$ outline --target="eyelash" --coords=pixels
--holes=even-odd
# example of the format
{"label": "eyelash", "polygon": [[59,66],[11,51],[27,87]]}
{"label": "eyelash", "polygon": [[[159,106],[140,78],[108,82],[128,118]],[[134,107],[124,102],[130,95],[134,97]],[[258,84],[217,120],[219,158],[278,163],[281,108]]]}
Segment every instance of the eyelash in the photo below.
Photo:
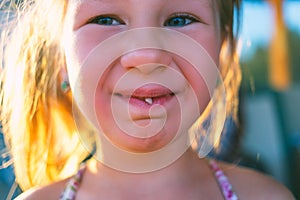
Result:
{"label": "eyelash", "polygon": [[[188,14],[184,14],[178,13],[173,15],[169,18],[167,20],[163,25],[165,26],[178,27],[182,27],[196,22],[200,22],[200,20],[196,17],[192,15]],[[94,17],[89,20],[88,20],[87,24],[98,24],[104,26],[108,26],[125,25],[126,23],[118,17],[114,15],[101,15]],[[171,20],[177,19],[183,20],[184,24],[179,24],[180,22],[171,24]],[[101,21],[102,19],[102,23]]]}
{"label": "eyelash", "polygon": [[[112,15],[100,15],[95,17],[94,17],[89,20],[88,20],[87,24],[97,24],[105,26],[109,26],[124,25],[125,23],[125,22],[116,16]],[[109,24],[103,24],[105,23],[100,24],[100,20],[104,20],[104,19],[109,20],[110,20],[114,23]],[[115,24],[116,21],[118,23],[116,24]],[[104,22],[106,21],[102,21]],[[113,22],[114,20],[115,22]]]}
{"label": "eyelash", "polygon": [[171,20],[176,18],[180,19],[178,18],[184,19],[184,21],[185,23],[188,19],[189,21],[190,22],[183,24],[185,25],[174,25],[176,24],[171,25],[169,24],[169,26],[181,27],[184,26],[197,22],[200,22],[200,20],[196,17],[192,15],[188,14],[184,14],[178,13],[179,14],[175,14],[168,19],[164,24],[164,26],[168,26],[168,22],[169,23],[170,23]]}

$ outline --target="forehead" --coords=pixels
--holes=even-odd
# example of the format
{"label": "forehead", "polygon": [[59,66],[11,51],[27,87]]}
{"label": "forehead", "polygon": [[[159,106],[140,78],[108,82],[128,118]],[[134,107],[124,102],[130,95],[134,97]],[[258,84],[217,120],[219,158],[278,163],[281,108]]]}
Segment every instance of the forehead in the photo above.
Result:
{"label": "forehead", "polygon": [[89,4],[93,3],[102,4],[138,4],[136,5],[148,2],[156,3],[160,3],[162,5],[169,3],[174,4],[192,4],[190,3],[194,4],[195,3],[202,6],[207,7],[212,7],[213,3],[214,0],[71,0],[71,2],[78,4]]}
{"label": "forehead", "polygon": [[80,15],[84,13],[88,13],[92,14],[96,10],[100,10],[104,12],[113,12],[117,10],[129,13],[136,13],[136,12],[140,13],[140,11],[146,15],[145,12],[149,13],[160,13],[160,11],[181,12],[181,11],[202,13],[201,15],[209,15],[211,16],[211,12],[215,13],[212,16],[214,18],[219,14],[215,8],[214,3],[215,0],[70,0],[71,5],[71,9],[70,11],[76,15]]}

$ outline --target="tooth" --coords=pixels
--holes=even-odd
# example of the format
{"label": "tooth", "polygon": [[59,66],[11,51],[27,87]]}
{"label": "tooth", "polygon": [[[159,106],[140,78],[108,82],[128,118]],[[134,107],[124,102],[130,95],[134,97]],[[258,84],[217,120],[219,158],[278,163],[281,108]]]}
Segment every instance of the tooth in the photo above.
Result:
{"label": "tooth", "polygon": [[151,98],[145,98],[145,102],[146,102],[151,105],[153,104],[153,99]]}

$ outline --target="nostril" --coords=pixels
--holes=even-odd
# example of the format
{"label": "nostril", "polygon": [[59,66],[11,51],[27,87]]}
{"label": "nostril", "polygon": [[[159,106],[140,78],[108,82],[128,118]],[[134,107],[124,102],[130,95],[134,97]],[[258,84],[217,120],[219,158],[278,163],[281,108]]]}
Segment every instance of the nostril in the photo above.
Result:
{"label": "nostril", "polygon": [[164,70],[168,66],[163,65],[159,63],[146,63],[148,64],[137,65],[130,68],[130,69],[134,69],[142,73],[143,74],[147,75],[155,72],[160,72]]}
{"label": "nostril", "polygon": [[170,65],[171,61],[171,55],[168,53],[162,50],[156,49],[141,49],[143,50],[138,50],[130,52],[122,56],[120,61],[122,66],[126,68],[139,67],[144,67],[142,68],[149,67],[156,67],[160,65],[161,66],[166,66]]}

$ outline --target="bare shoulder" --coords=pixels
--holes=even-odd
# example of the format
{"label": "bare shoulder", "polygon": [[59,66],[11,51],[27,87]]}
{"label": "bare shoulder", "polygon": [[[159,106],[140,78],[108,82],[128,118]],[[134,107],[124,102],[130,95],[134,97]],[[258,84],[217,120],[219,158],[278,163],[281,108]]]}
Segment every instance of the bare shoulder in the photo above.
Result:
{"label": "bare shoulder", "polygon": [[42,187],[33,188],[27,191],[26,191],[17,197],[16,200],[41,200],[39,199],[47,200],[59,199],[60,195],[63,191],[66,184],[68,180],[61,180],[63,181],[56,182],[46,186]]}
{"label": "bare shoulder", "polygon": [[283,200],[293,200],[295,199],[290,191],[284,186],[270,177],[262,174],[253,170],[235,165],[224,163],[219,163],[221,168],[228,177],[233,187],[240,199],[254,199],[258,200],[262,199]]}

